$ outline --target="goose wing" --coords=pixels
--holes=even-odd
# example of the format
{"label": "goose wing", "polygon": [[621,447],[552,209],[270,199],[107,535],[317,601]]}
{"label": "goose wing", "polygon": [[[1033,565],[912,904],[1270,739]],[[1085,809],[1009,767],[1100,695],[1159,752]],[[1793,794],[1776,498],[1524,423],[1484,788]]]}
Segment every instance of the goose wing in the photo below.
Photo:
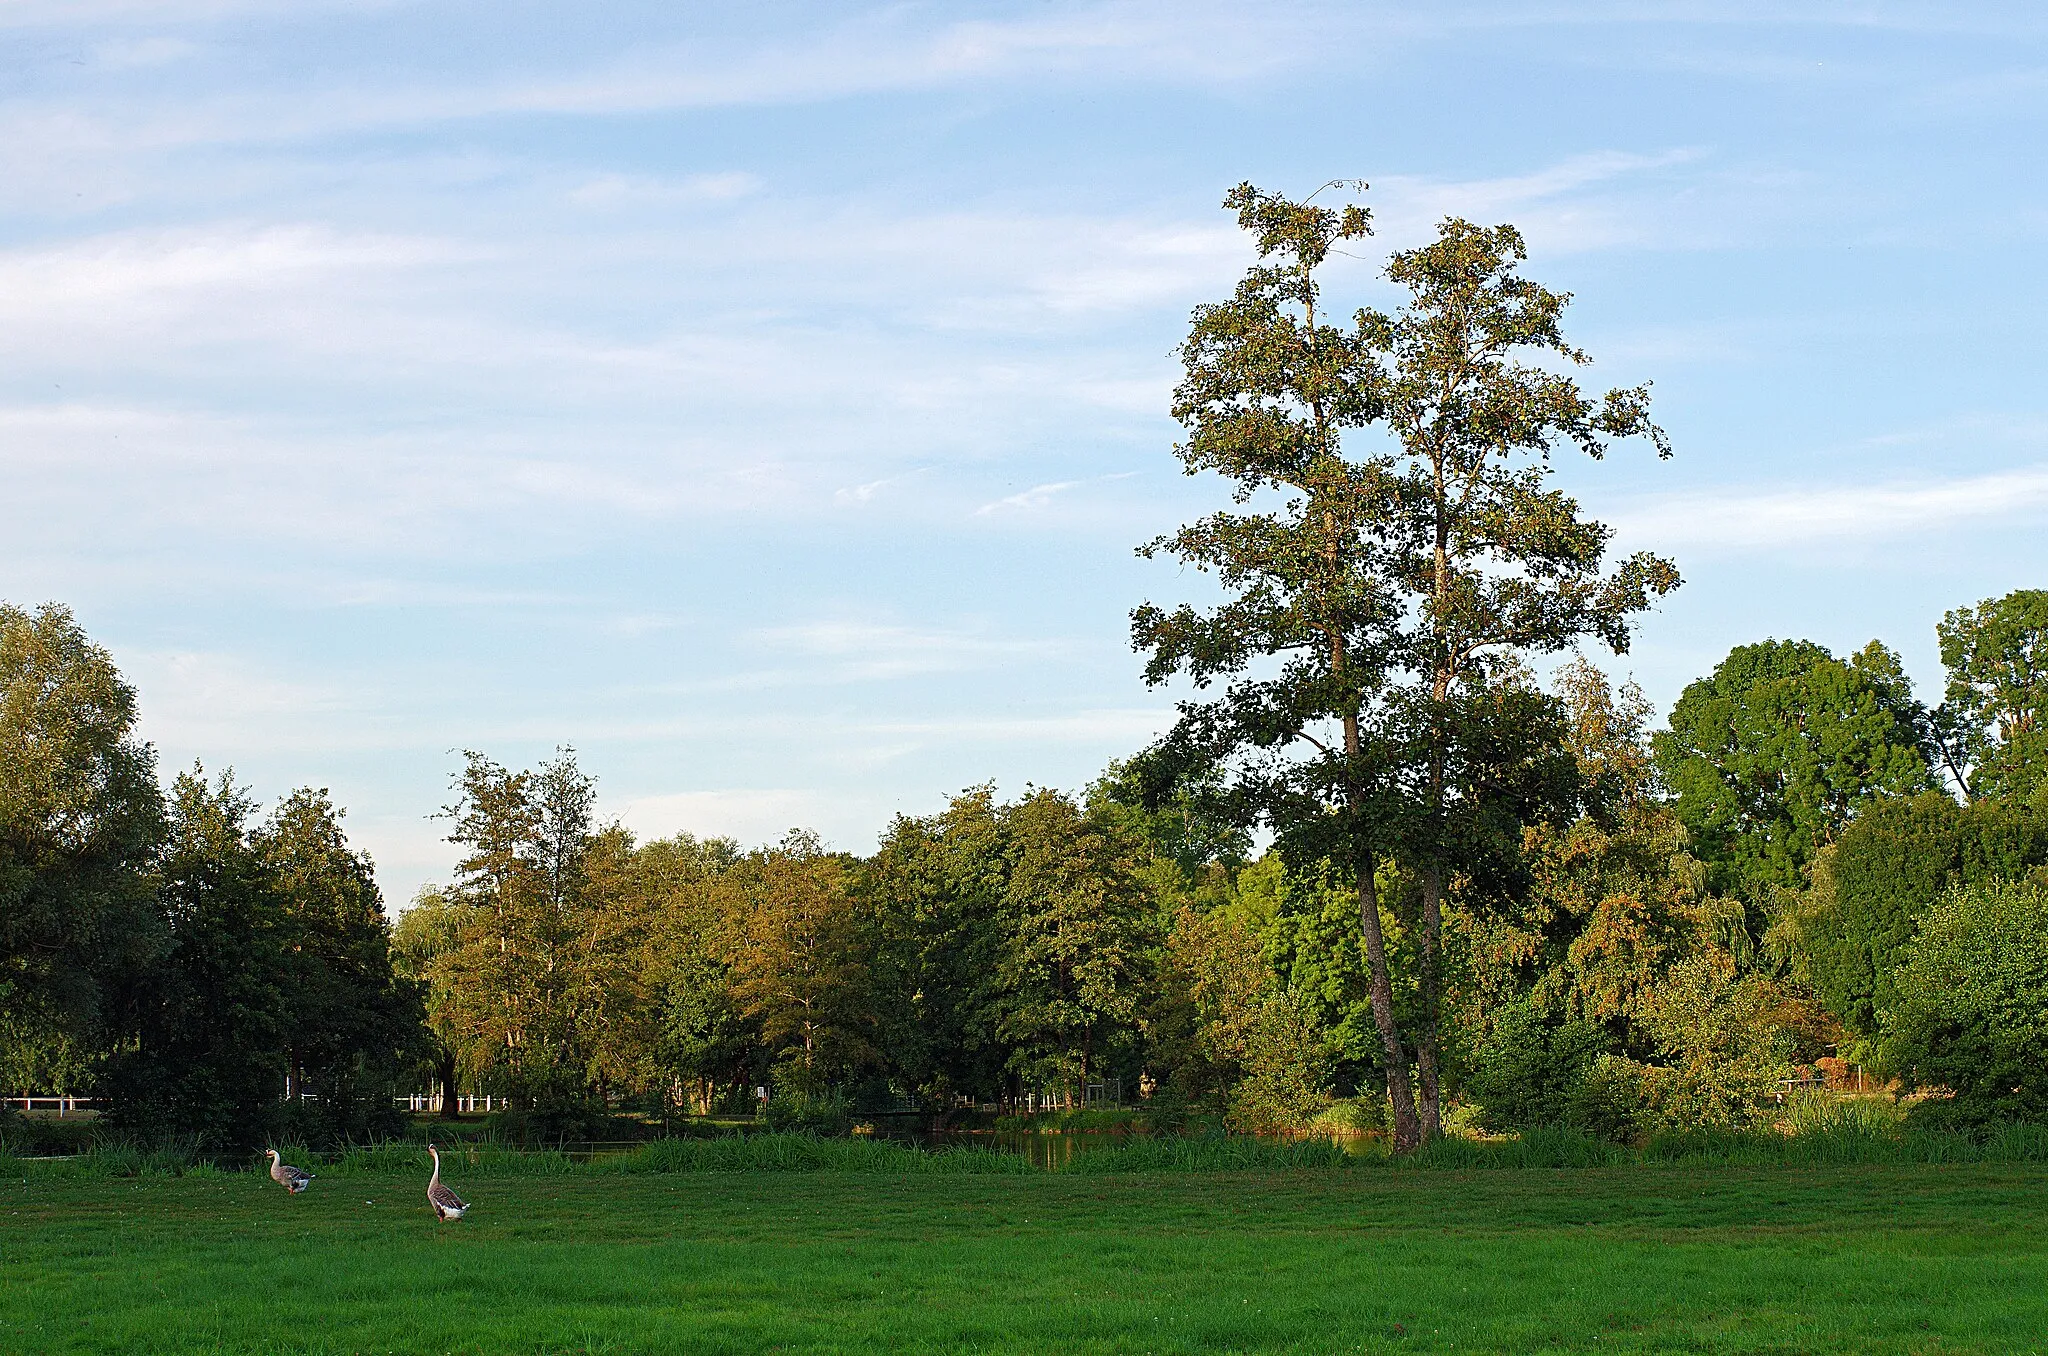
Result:
{"label": "goose wing", "polygon": [[435,1181],[429,1188],[428,1195],[430,1202],[439,1209],[460,1211],[467,1209],[467,1203],[445,1184]]}

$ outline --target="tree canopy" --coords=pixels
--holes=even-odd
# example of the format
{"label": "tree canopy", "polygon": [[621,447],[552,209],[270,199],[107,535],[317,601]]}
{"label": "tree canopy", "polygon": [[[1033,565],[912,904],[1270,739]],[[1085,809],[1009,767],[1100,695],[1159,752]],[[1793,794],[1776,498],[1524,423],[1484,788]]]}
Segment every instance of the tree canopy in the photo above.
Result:
{"label": "tree canopy", "polygon": [[1999,598],[1948,612],[1936,629],[1948,678],[1944,701],[1935,713],[1944,768],[1971,797],[2022,797],[2048,780],[2048,590],[2018,590]]}
{"label": "tree canopy", "polygon": [[[1525,248],[1516,230],[1446,219],[1433,243],[1393,255],[1386,276],[1409,295],[1398,313],[1359,309],[1348,325],[1330,323],[1319,274],[1335,248],[1370,234],[1366,209],[1299,202],[1242,184],[1225,199],[1260,254],[1230,300],[1196,309],[1173,411],[1188,433],[1176,451],[1188,474],[1215,472],[1231,482],[1235,504],[1143,547],[1213,575],[1227,599],[1214,607],[1138,608],[1132,630],[1150,682],[1227,683],[1223,696],[1189,703],[1153,761],[1161,788],[1196,771],[1228,766],[1237,815],[1267,827],[1293,862],[1337,861],[1354,885],[1399,1143],[1410,1146],[1439,1133],[1442,1096],[1439,1015],[1444,902],[1455,881],[1478,893],[1511,887],[1522,823],[1576,798],[1552,703],[1522,679],[1522,659],[1594,639],[1624,651],[1631,617],[1679,582],[1670,563],[1645,553],[1607,567],[1609,531],[1548,483],[1558,447],[1600,458],[1613,440],[1640,437],[1667,453],[1642,386],[1590,397],[1553,363],[1587,363],[1559,327],[1568,299],[1521,276]],[[1400,863],[1412,884],[1390,901],[1414,943],[1416,1011],[1399,1019],[1376,881],[1386,861]]]}
{"label": "tree canopy", "polygon": [[1815,854],[1838,835],[1858,809],[1879,796],[1916,794],[1932,785],[1917,707],[1896,654],[1875,641],[1845,662],[1810,641],[1770,641],[1736,647],[1709,675],[1686,686],[1654,744],[1658,769],[1675,795],[1675,810],[1722,885],[1803,886]]}

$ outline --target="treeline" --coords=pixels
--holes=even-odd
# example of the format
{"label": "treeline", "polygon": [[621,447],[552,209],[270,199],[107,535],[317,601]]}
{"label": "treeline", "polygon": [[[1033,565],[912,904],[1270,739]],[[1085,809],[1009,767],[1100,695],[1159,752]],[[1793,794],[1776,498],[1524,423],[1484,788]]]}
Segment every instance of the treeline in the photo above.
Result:
{"label": "treeline", "polygon": [[282,1134],[316,1142],[371,1136],[400,1128],[390,1095],[420,1050],[420,996],[391,969],[387,918],[368,857],[349,847],[337,809],[322,790],[294,791],[259,820],[255,803],[226,774],[210,779],[197,766],[159,787],[154,751],[135,736],[136,694],[66,609],[51,604],[34,613],[0,602],[0,1088],[11,1096],[65,1092],[102,1098],[114,1128],[151,1140],[182,1136],[216,1148],[245,1147]]}
{"label": "treeline", "polygon": [[[684,835],[644,842],[598,816],[595,786],[567,749],[528,772],[469,755],[449,812],[459,871],[389,924],[370,869],[322,792],[299,790],[262,816],[230,779],[184,772],[159,792],[150,750],[133,738],[134,695],[62,608],[0,609],[5,1082],[9,1092],[84,1091],[106,1099],[114,1125],[233,1146],[283,1134],[333,1142],[397,1129],[392,1094],[432,1084],[509,1096],[558,1131],[614,1111],[747,1112],[765,1087],[781,1107],[955,1111],[962,1103],[1083,1102],[1088,1086],[1115,1080],[1161,1122],[1208,1116],[1240,1129],[1386,1124],[1386,1073],[1353,891],[1338,871],[1290,864],[1215,816],[1212,785],[1148,795],[1142,759],[1113,767],[1078,797],[1037,790],[1011,802],[974,787],[932,816],[897,818],[869,857],[831,851],[806,832],[757,849]],[[1451,890],[1445,932],[1446,1088],[1486,1128],[1573,1127],[1624,1141],[1658,1129],[1752,1125],[1776,1117],[1783,1080],[1831,1055],[1949,1094],[1930,1105],[1969,1122],[2048,1117],[2041,1073],[2048,931],[2048,753],[2036,743],[2048,680],[2031,662],[2048,642],[2048,592],[2026,591],[1950,614],[1941,631],[1953,681],[1940,708],[1916,703],[1894,655],[1875,644],[1844,661],[1807,642],[1745,645],[1681,695],[1667,728],[1650,732],[1648,704],[1580,660],[1562,667],[1546,695],[1588,807],[1573,819],[1522,826],[1522,886],[1508,901]],[[1390,865],[1377,889],[1398,970],[1418,883]],[[1423,1000],[1412,983],[1394,995],[1404,1012]]]}
{"label": "treeline", "polygon": [[[1321,1117],[1384,1127],[1386,1077],[1353,893],[1337,871],[1294,867],[1208,814],[1203,786],[1148,805],[1139,765],[1115,766],[1078,798],[1040,790],[1008,804],[976,787],[933,816],[897,818],[869,858],[829,852],[806,833],[757,850],[684,836],[645,843],[591,821],[592,787],[568,753],[525,773],[470,756],[455,836],[472,850],[453,886],[426,894],[399,924],[399,952],[425,984],[444,1080],[559,1106],[639,1098],[698,1111],[751,1109],[757,1087],[784,1098],[846,1097],[858,1108],[1084,1100],[1087,1085],[1113,1079],[1163,1121],[1198,1114],[1247,1130],[1305,1126]],[[2027,957],[2047,956],[2048,785],[2024,716],[2045,694],[2003,691],[1969,717],[1966,680],[1936,712],[1915,703],[1895,656],[1877,644],[1844,662],[1812,643],[1743,646],[1680,697],[1669,728],[1651,734],[1647,703],[1580,660],[1554,680],[1564,750],[1590,799],[1585,814],[1522,827],[1522,886],[1508,901],[1451,891],[1444,967],[1449,1091],[1489,1128],[1573,1127],[1625,1140],[1658,1129],[1750,1126],[1778,1115],[1784,1081],[1833,1056],[1958,1095],[1942,1107],[1976,1121],[2040,1115],[2040,1079],[2017,1066],[2048,1051],[2035,1031]],[[2048,636],[2048,594],[2025,592],[1950,616],[1943,630],[2000,646],[2006,623],[2030,647]],[[1388,867],[1378,885],[1397,968],[1414,941],[1402,923],[1419,883]],[[1969,758],[1946,759],[1955,730],[1973,731]],[[1412,983],[1394,995],[1404,1011],[1423,997]]]}

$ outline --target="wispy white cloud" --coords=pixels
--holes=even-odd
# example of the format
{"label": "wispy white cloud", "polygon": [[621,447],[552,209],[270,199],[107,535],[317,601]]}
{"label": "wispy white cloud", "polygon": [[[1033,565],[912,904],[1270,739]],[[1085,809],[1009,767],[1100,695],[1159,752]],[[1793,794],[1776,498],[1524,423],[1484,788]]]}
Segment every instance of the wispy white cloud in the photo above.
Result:
{"label": "wispy white cloud", "polygon": [[880,735],[906,735],[976,741],[1039,740],[1088,743],[1105,742],[1129,749],[1164,732],[1174,721],[1174,712],[1166,707],[1090,709],[1052,716],[967,716],[927,720],[874,722],[861,727],[868,733]]}
{"label": "wispy white cloud", "polygon": [[346,271],[409,268],[447,260],[455,252],[444,242],[375,234],[346,234],[318,224],[145,230],[71,241],[55,247],[25,248],[0,252],[0,315],[15,325],[54,309],[99,309],[127,300],[159,294],[261,288],[311,276]]}
{"label": "wispy white cloud", "polygon": [[922,674],[966,671],[1029,658],[1048,659],[1067,647],[1059,641],[994,636],[975,630],[942,630],[900,625],[837,620],[757,630],[750,638],[754,644],[813,657],[823,670],[818,676],[834,681],[892,679]]}
{"label": "wispy white cloud", "polygon": [[1619,537],[1629,543],[1726,549],[1797,551],[1813,545],[1892,542],[1928,534],[2028,520],[2048,510],[2048,465],[1946,479],[1899,480],[1873,485],[1838,484],[1741,491],[1720,490],[1659,497],[1625,506],[1611,516]]}
{"label": "wispy white cloud", "polygon": [[703,202],[729,202],[758,192],[764,184],[758,176],[745,172],[733,171],[721,173],[694,175],[676,179],[666,179],[653,176],[606,173],[588,179],[569,192],[569,199],[580,206],[595,207]]}
{"label": "wispy white cloud", "polygon": [[919,467],[906,472],[836,489],[833,493],[834,501],[843,504],[864,504],[872,500],[883,490],[893,485],[901,484],[923,474],[932,468]]}
{"label": "wispy white cloud", "polygon": [[[1430,237],[1441,218],[1454,215],[1486,224],[1512,220],[1535,250],[1552,255],[1626,247],[1652,247],[1664,251],[1720,247],[1778,227],[1786,210],[1786,176],[1782,171],[1732,166],[1699,148],[1681,147],[1650,153],[1607,150],[1576,155],[1527,171],[1482,179],[1450,180],[1398,175],[1377,177],[1365,199],[1373,209],[1378,236],[1387,246],[1404,247]],[[1713,195],[1702,203],[1695,190],[1704,184],[1713,186]]]}
{"label": "wispy white cloud", "polygon": [[1131,479],[1137,472],[1121,472],[1083,479],[1044,483],[1000,499],[983,504],[974,510],[973,516],[988,516],[1007,511],[1031,511],[1043,508],[1068,491],[1084,485]]}
{"label": "wispy white cloud", "polygon": [[976,516],[987,516],[1007,509],[1030,510],[1045,507],[1057,496],[1085,482],[1076,480],[1045,483],[1034,486],[1026,490],[982,505],[974,511]]}

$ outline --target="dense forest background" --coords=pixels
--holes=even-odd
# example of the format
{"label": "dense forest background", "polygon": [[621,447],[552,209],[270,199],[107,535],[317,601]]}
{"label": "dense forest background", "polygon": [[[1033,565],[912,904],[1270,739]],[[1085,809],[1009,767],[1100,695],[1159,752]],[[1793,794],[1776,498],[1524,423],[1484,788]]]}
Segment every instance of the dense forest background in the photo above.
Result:
{"label": "dense forest background", "polygon": [[1185,469],[1230,481],[1230,506],[1143,547],[1209,576],[1221,601],[1133,611],[1147,682],[1187,684],[1174,729],[1077,792],[967,787],[935,815],[897,818],[868,857],[833,851],[801,829],[770,846],[682,836],[643,842],[605,818],[572,748],[526,770],[467,753],[444,814],[461,863],[394,920],[326,792],[305,787],[263,809],[231,774],[194,767],[163,785],[130,688],[65,607],[0,605],[0,1090],[95,1095],[115,1129],[231,1151],[287,1136],[319,1144],[398,1131],[397,1094],[432,1087],[503,1095],[549,1133],[573,1133],[615,1111],[764,1111],[784,1123],[835,1126],[864,1111],[1082,1103],[1113,1086],[1163,1127],[1200,1119],[1242,1130],[1383,1129],[1405,1150],[1456,1128],[1562,1127],[1623,1141],[1664,1130],[1770,1124],[1787,1082],[1828,1061],[1854,1062],[1920,1099],[1913,1114],[1967,1127],[2048,1117],[2048,592],[2025,589],[1949,612],[1936,626],[1948,681],[1939,703],[1918,701],[1894,652],[1877,641],[1846,657],[1804,640],[1747,643],[1683,691],[1660,728],[1642,695],[1583,656],[1626,652],[1633,618],[1680,584],[1675,566],[1649,553],[1608,561],[1609,531],[1548,484],[1553,454],[1634,441],[1670,453],[1643,387],[1584,394],[1560,323],[1567,299],[1523,278],[1520,235],[1454,220],[1386,267],[1405,305],[1338,318],[1317,281],[1326,256],[1372,230],[1366,209],[1295,202],[1242,185],[1226,199],[1260,254],[1232,298],[1194,313],[1174,405]]}

